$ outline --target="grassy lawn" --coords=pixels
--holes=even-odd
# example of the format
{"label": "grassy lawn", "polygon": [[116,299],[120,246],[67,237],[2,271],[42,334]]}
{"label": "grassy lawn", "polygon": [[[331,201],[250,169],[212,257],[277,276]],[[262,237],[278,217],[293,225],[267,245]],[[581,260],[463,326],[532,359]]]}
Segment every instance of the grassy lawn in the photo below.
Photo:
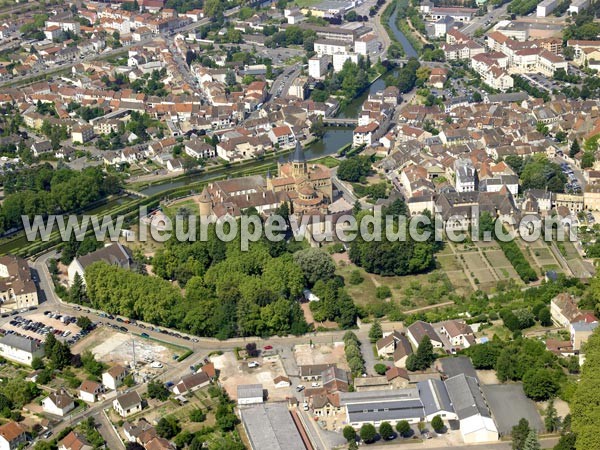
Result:
{"label": "grassy lawn", "polygon": [[340,164],[339,160],[335,158],[330,156],[326,156],[326,157],[321,158],[311,161],[311,163],[321,164],[327,166],[325,167],[332,168],[336,167]]}
{"label": "grassy lawn", "polygon": [[164,206],[163,209],[166,214],[171,217],[174,217],[180,208],[186,208],[193,215],[199,216],[199,208],[197,202],[193,199],[189,198],[181,201],[177,201],[173,203],[168,206]]}
{"label": "grassy lawn", "polygon": [[[467,293],[468,281],[459,277],[456,287],[443,269],[437,269],[429,273],[423,274],[400,276],[384,277],[367,273],[362,269],[351,263],[344,263],[344,265],[338,265],[337,274],[344,277],[347,291],[358,305],[363,306],[384,301],[376,298],[376,290],[378,286],[388,286],[392,293],[392,300],[404,311],[437,304],[448,301],[450,293]],[[349,284],[349,277],[354,270],[359,270],[363,280],[359,285]]]}

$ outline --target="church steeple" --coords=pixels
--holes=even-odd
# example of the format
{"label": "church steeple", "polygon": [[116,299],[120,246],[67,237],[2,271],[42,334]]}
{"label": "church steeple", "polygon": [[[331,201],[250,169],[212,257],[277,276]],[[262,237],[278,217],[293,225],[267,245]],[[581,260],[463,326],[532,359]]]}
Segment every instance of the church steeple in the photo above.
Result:
{"label": "church steeple", "polygon": [[307,165],[305,156],[304,151],[299,141],[296,139],[296,147],[292,159],[293,172],[294,176],[304,176],[307,172]]}

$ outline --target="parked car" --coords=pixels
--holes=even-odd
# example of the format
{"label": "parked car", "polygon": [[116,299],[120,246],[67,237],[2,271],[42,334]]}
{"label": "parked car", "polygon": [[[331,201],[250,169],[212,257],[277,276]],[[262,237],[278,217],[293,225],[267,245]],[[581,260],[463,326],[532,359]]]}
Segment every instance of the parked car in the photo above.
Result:
{"label": "parked car", "polygon": [[264,350],[270,350],[274,348],[270,345],[268,345],[264,347]]}
{"label": "parked car", "polygon": [[149,334],[144,332],[143,334],[142,332],[140,336],[144,338],[148,338],[150,337]]}
{"label": "parked car", "polygon": [[305,388],[306,387],[302,385],[298,385],[296,388],[296,391],[299,392],[303,391]]}

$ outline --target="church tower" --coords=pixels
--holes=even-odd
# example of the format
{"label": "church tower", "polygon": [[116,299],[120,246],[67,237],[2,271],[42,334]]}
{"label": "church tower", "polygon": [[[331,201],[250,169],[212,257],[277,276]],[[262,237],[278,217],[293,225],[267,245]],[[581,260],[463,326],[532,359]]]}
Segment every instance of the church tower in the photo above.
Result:
{"label": "church tower", "polygon": [[308,171],[307,168],[307,164],[303,149],[299,142],[300,141],[296,141],[296,146],[295,150],[293,154],[292,162],[293,174],[296,177],[300,177],[306,175]]}
{"label": "church tower", "polygon": [[199,207],[200,217],[208,217],[213,214],[212,207],[212,200],[210,195],[206,187],[205,187],[202,192],[198,199]]}

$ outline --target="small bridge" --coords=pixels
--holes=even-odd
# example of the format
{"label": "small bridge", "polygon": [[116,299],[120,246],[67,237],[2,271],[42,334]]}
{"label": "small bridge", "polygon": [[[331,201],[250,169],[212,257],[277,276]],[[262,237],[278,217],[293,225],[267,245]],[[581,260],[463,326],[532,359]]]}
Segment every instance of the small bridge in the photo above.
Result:
{"label": "small bridge", "polygon": [[328,126],[347,127],[357,126],[358,122],[358,118],[323,118],[323,124]]}

